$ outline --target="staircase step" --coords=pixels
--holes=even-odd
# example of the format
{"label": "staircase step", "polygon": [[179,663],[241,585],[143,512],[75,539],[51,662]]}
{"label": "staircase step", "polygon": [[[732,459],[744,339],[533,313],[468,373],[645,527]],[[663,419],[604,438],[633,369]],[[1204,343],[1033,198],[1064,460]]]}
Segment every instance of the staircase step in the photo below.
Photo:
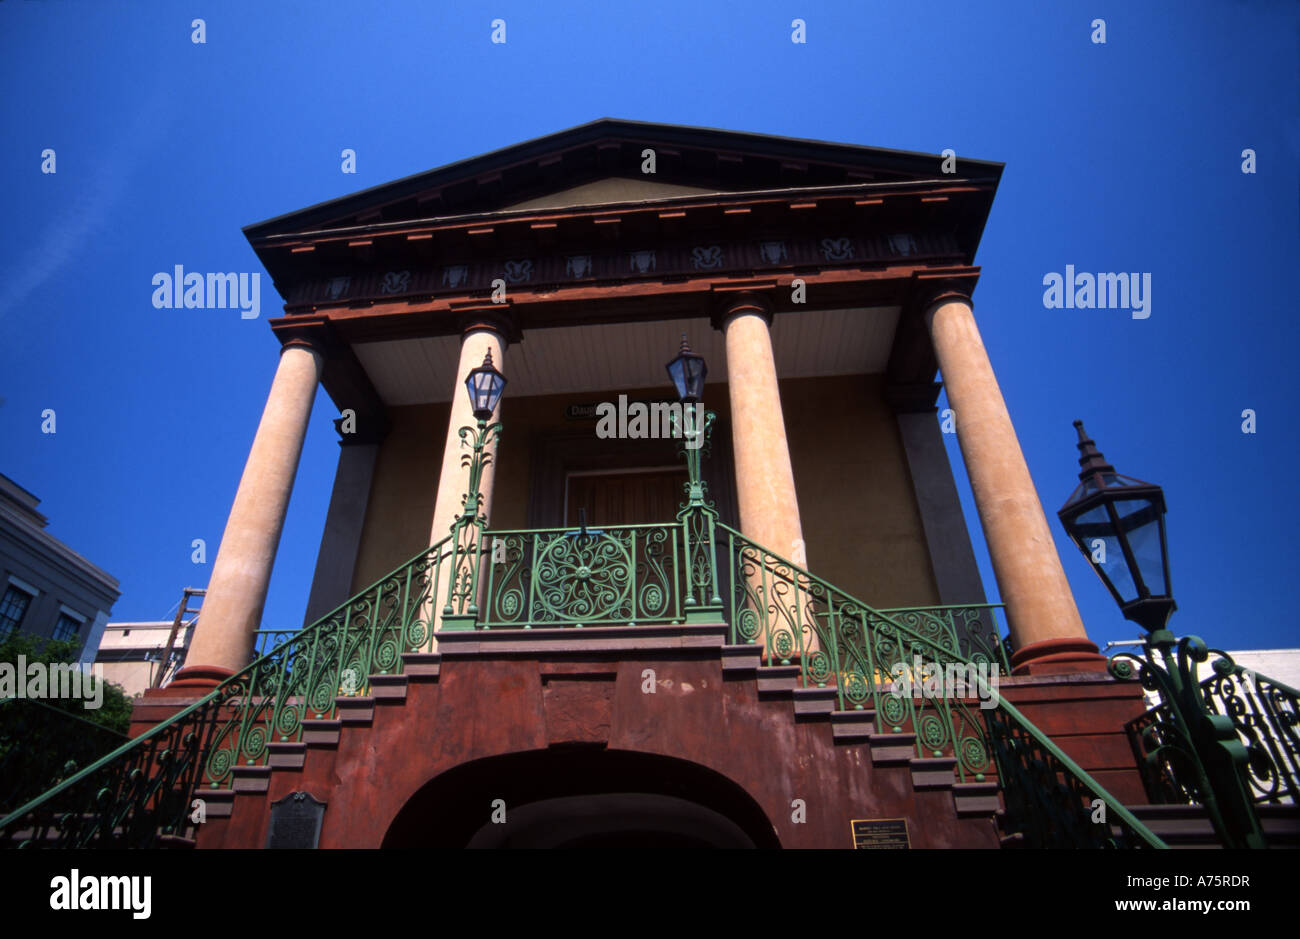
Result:
{"label": "staircase step", "polygon": [[951,789],[956,781],[955,775],[956,759],[952,757],[937,757],[919,758],[913,757],[909,762],[911,770],[913,788],[918,790]]}
{"label": "staircase step", "polygon": [[724,645],[721,650],[722,660],[722,668],[725,675],[745,676],[755,673],[761,666],[762,646],[753,643],[736,645]]}
{"label": "staircase step", "polygon": [[1214,842],[1217,846],[1217,836],[1206,810],[1201,805],[1139,805],[1129,807],[1130,811],[1154,833],[1166,841],[1182,845],[1191,842]]}
{"label": "staircase step", "polygon": [[877,765],[906,765],[916,758],[916,735],[912,733],[885,734],[875,733],[869,738],[872,762]]}
{"label": "staircase step", "polygon": [[1300,805],[1257,805],[1256,809],[1266,838],[1271,848],[1300,848]]}
{"label": "staircase step", "polygon": [[797,719],[803,719],[826,718],[835,711],[838,700],[836,688],[808,688],[796,687],[792,693],[794,701],[794,712]]}
{"label": "staircase step", "polygon": [[[1222,845],[1205,808],[1200,805],[1166,804],[1128,806],[1130,810],[1153,832],[1173,847],[1218,848]],[[1300,807],[1287,805],[1257,805],[1256,810],[1269,848],[1300,848]]]}
{"label": "staircase step", "polygon": [[303,767],[305,760],[307,748],[307,742],[278,742],[268,744],[269,758],[269,765],[273,768],[282,768],[299,769]]}
{"label": "staircase step", "polygon": [[194,849],[196,845],[195,839],[174,835],[159,835],[156,842],[156,847],[163,849]]}
{"label": "staircase step", "polygon": [[867,741],[875,734],[875,711],[865,710],[833,711],[830,716],[832,727],[832,737],[835,742],[849,743]]}
{"label": "staircase step", "polygon": [[770,666],[764,667],[759,670],[757,682],[759,696],[790,695],[798,686],[800,674],[799,666],[795,665],[787,666]]}
{"label": "staircase step", "polygon": [[233,768],[232,773],[234,777],[232,787],[235,793],[247,792],[254,793],[264,793],[268,790],[272,767],[265,765],[256,765],[254,766],[237,766]]}
{"label": "staircase step", "polygon": [[[1207,820],[1205,828],[1201,830],[1185,828],[1180,831],[1172,831],[1146,823],[1148,828],[1171,848],[1186,849],[1220,849],[1221,845],[1212,827]],[[1116,840],[1120,841],[1126,834],[1122,825],[1111,825],[1111,831]]]}
{"label": "staircase step", "polygon": [[959,817],[988,816],[997,815],[1002,809],[1002,805],[999,787],[996,782],[981,782],[979,783],[954,783],[953,788],[954,803]]}
{"label": "staircase step", "polygon": [[345,697],[341,696],[336,699],[336,707],[339,719],[345,724],[369,723],[373,718],[375,697]]}
{"label": "staircase step", "polygon": [[440,673],[441,653],[426,653],[408,652],[402,654],[403,666],[403,674],[411,681],[422,681],[437,680]]}
{"label": "staircase step", "polygon": [[310,746],[330,746],[338,744],[342,721],[338,719],[330,719],[328,720],[306,720],[302,722],[303,729],[302,742]]}
{"label": "staircase step", "polygon": [[233,810],[233,802],[236,794],[233,789],[196,789],[193,798],[203,800],[205,807],[205,817],[209,819],[230,817]]}
{"label": "staircase step", "polygon": [[376,701],[383,701],[387,703],[401,703],[405,701],[408,681],[407,677],[403,674],[395,675],[369,675],[370,689],[370,697]]}

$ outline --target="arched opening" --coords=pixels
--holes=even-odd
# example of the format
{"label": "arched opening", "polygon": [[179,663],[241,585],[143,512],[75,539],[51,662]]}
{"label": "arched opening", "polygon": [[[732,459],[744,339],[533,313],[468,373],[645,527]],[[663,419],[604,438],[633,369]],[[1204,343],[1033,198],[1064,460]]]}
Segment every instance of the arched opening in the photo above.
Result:
{"label": "arched opening", "polygon": [[748,793],[729,779],[697,763],[658,755],[591,748],[559,748],[486,758],[459,766],[432,779],[411,797],[391,823],[382,844],[385,848],[542,847],[591,848],[663,847],[772,848],[781,847],[770,821]]}

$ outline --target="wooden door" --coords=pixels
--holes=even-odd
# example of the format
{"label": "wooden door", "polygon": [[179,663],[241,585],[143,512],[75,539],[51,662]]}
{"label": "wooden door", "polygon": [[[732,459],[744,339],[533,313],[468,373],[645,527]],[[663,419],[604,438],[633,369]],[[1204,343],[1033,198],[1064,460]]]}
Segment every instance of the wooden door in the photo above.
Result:
{"label": "wooden door", "polygon": [[566,526],[575,527],[579,524],[578,509],[585,509],[587,526],[594,527],[673,522],[681,504],[686,501],[685,484],[688,478],[684,468],[679,468],[568,476]]}

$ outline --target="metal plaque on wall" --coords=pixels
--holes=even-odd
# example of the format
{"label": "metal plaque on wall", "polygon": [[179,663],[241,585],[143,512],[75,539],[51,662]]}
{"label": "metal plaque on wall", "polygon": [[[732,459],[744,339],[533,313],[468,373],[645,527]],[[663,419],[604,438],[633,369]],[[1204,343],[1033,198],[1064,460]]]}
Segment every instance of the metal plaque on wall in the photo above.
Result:
{"label": "metal plaque on wall", "polygon": [[880,850],[910,850],[910,841],[905,817],[896,819],[862,820],[850,820],[855,849]]}
{"label": "metal plaque on wall", "polygon": [[313,849],[317,847],[326,803],[320,802],[306,792],[294,792],[288,794],[273,804],[271,810],[271,820],[268,831],[267,847],[279,849]]}

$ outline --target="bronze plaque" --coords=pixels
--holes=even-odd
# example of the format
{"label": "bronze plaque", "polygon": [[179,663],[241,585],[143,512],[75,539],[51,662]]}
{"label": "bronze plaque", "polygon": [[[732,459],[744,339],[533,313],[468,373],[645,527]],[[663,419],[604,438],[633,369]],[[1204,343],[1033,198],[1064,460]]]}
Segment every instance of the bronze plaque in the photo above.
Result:
{"label": "bronze plaque", "polygon": [[908,850],[910,846],[906,818],[896,819],[864,820],[850,820],[855,849],[878,850]]}
{"label": "bronze plaque", "polygon": [[273,803],[266,847],[273,849],[315,849],[318,844],[325,805],[306,792],[293,792]]}

